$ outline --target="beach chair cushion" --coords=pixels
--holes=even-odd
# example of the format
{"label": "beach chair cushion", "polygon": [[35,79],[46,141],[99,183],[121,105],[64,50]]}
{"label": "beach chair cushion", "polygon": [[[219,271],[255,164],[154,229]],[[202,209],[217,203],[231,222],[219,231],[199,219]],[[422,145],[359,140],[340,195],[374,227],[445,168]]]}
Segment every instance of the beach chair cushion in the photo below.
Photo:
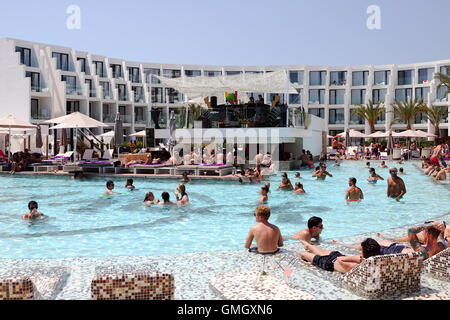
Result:
{"label": "beach chair cushion", "polygon": [[424,261],[423,266],[423,271],[430,274],[434,278],[446,281],[450,281],[450,248],[448,248],[435,255]]}
{"label": "beach chair cushion", "polygon": [[420,253],[414,252],[415,253],[397,254],[378,256],[367,259],[347,273],[341,276],[341,285],[356,294],[364,297],[373,298],[379,298],[385,296],[392,296],[419,291],[420,289],[420,279],[423,257]]}
{"label": "beach chair cushion", "polygon": [[173,275],[167,273],[151,272],[139,272],[127,273],[105,274],[95,276],[91,283],[91,295],[94,300],[174,300],[174,279]]}
{"label": "beach chair cushion", "polygon": [[262,271],[252,270],[243,271],[239,270],[234,270],[213,276],[210,280],[210,284],[214,291],[225,299],[230,300],[314,300],[315,297],[306,292],[300,290],[289,285],[280,277],[272,274],[262,275]]}

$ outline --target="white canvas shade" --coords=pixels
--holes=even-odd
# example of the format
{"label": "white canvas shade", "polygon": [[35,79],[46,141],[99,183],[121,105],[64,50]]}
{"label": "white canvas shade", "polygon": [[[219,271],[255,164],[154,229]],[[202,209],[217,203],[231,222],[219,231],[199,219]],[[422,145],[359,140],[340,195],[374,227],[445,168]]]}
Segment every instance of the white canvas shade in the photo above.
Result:
{"label": "white canvas shade", "polygon": [[10,114],[8,117],[4,118],[0,118],[0,128],[7,128],[9,129],[8,133],[8,161],[9,163],[10,149],[11,143],[10,139],[11,135],[11,129],[33,129],[37,128],[36,126],[26,121],[21,120],[17,118]]}

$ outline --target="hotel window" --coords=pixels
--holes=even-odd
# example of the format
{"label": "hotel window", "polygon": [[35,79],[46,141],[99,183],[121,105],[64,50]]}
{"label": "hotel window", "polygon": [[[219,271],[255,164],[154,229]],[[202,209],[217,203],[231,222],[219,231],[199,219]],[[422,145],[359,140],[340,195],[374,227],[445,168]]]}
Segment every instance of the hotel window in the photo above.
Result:
{"label": "hotel window", "polygon": [[379,103],[381,101],[385,101],[386,96],[387,92],[387,89],[374,89],[373,91],[372,98],[372,102],[375,104]]}
{"label": "hotel window", "polygon": [[39,100],[37,99],[31,99],[31,118],[34,119],[39,119]]}
{"label": "hotel window", "polygon": [[375,123],[378,124],[385,124],[386,120],[386,112],[382,112],[382,113],[377,119]]}
{"label": "hotel window", "polygon": [[425,68],[423,69],[419,69],[418,72],[418,84],[426,83],[431,81],[433,79],[434,69],[435,68]]}
{"label": "hotel window", "polygon": [[56,58],[56,68],[63,71],[69,71],[69,59],[68,54],[59,53],[57,52],[53,52],[52,55],[53,58]]}
{"label": "hotel window", "polygon": [[181,77],[181,70],[165,69],[163,71],[163,76],[165,77],[172,78],[176,78]]}
{"label": "hotel window", "polygon": [[345,114],[345,110],[342,108],[338,109],[329,109],[329,124],[344,124]]}
{"label": "hotel window", "polygon": [[118,96],[120,101],[127,101],[126,86],[125,84],[116,84],[116,88],[118,89]]}
{"label": "hotel window", "polygon": [[80,110],[80,105],[79,101],[67,101],[66,104],[66,114],[68,115],[75,112],[79,112]]}
{"label": "hotel window", "polygon": [[446,67],[447,66],[441,66],[440,69],[440,73],[441,73],[445,75],[450,75],[450,65],[448,70]]}
{"label": "hotel window", "polygon": [[352,90],[351,91],[351,104],[354,105],[365,104],[365,101],[366,89],[354,89]]}
{"label": "hotel window", "polygon": [[392,71],[387,70],[385,71],[375,71],[374,76],[374,84],[377,85],[389,85],[389,80],[391,72]]}
{"label": "hotel window", "polygon": [[81,57],[77,58],[77,61],[80,61],[80,65],[81,71],[82,72],[86,73],[86,59],[84,58],[79,58]]}
{"label": "hotel window", "polygon": [[133,92],[134,90],[135,102],[141,103],[144,103],[145,98],[143,92],[143,87],[137,86],[139,87],[132,87]]}
{"label": "hotel window", "polygon": [[16,52],[19,52],[20,54],[20,63],[31,67],[31,49],[19,47],[16,47]]}
{"label": "hotel window", "polygon": [[329,104],[333,105],[337,105],[344,104],[345,102],[345,90],[330,90],[329,93],[330,93],[329,98]]}
{"label": "hotel window", "polygon": [[417,114],[416,115],[414,121],[415,124],[423,124],[428,122],[428,118],[426,114],[424,113],[419,113]]}
{"label": "hotel window", "polygon": [[364,125],[365,123],[365,119],[355,114],[352,115],[352,111],[356,109],[354,108],[352,109],[350,109],[350,124],[359,125]]}
{"label": "hotel window", "polygon": [[292,104],[301,104],[302,102],[302,89],[297,89],[298,93],[299,94],[289,94],[289,103]]}
{"label": "hotel window", "polygon": [[330,85],[338,85],[336,86],[346,85],[347,76],[347,72],[345,71],[332,71],[334,72],[330,72]]}
{"label": "hotel window", "polygon": [[129,79],[132,83],[140,83],[140,69],[137,67],[128,67]]}
{"label": "hotel window", "polygon": [[149,69],[144,69],[144,73],[146,78],[146,83],[150,84],[150,83],[154,84],[158,84],[161,82],[155,77],[152,76],[155,75],[160,76],[160,69],[152,68]]}
{"label": "hotel window", "polygon": [[204,76],[209,77],[214,77],[221,76],[222,74],[222,72],[220,71],[204,71]]}
{"label": "hotel window", "polygon": [[94,66],[95,64],[96,75],[98,75],[100,77],[104,77],[104,63],[101,61],[93,61]]}
{"label": "hotel window", "polygon": [[201,76],[201,71],[199,70],[185,70],[185,76],[190,77],[194,77]]}
{"label": "hotel window", "polygon": [[407,88],[405,89],[396,89],[395,94],[395,100],[400,101],[407,101],[408,99],[412,100],[412,88]]}
{"label": "hotel window", "polygon": [[309,108],[308,111],[309,114],[319,117],[323,119],[325,118],[324,110],[326,110],[323,108]]}
{"label": "hotel window", "polygon": [[310,71],[310,85],[325,85],[326,73],[326,71]]}
{"label": "hotel window", "polygon": [[110,86],[109,82],[104,81],[100,81],[99,84],[103,89],[103,99],[112,99],[110,92]]}
{"label": "hotel window", "polygon": [[152,103],[164,103],[164,101],[163,88],[152,87],[151,89]]}
{"label": "hotel window", "polygon": [[34,92],[39,92],[41,91],[40,86],[40,74],[35,72],[26,72],[26,77],[29,77],[31,82],[31,91]]}
{"label": "hotel window", "polygon": [[93,86],[92,80],[90,79],[85,79],[85,83],[87,84],[89,95],[89,97],[96,97],[96,92]]}
{"label": "hotel window", "polygon": [[66,82],[66,93],[69,94],[76,94],[77,89],[76,84],[76,77],[72,76],[62,75],[61,78],[61,80]]}
{"label": "hotel window", "polygon": [[408,85],[412,84],[412,74],[413,70],[400,70],[402,71],[398,71],[398,85]]}
{"label": "hotel window", "polygon": [[242,71],[226,71],[226,75],[229,76],[238,75],[242,74]]}
{"label": "hotel window", "polygon": [[423,99],[424,102],[428,102],[428,95],[430,91],[430,88],[428,87],[424,87],[422,88],[416,88],[415,91],[415,98],[419,99],[417,100]]}
{"label": "hotel window", "polygon": [[136,107],[135,110],[135,123],[141,124],[145,124],[145,108],[143,107]]}
{"label": "hotel window", "polygon": [[309,103],[312,104],[324,104],[325,92],[325,90],[323,89],[310,89],[309,92]]}
{"label": "hotel window", "polygon": [[356,72],[352,72],[352,85],[355,86],[364,86],[368,84],[368,81],[369,71],[354,71]]}
{"label": "hotel window", "polygon": [[122,69],[122,65],[118,64],[111,64],[110,66],[112,70],[112,77],[118,79],[123,78]]}
{"label": "hotel window", "polygon": [[441,86],[437,91],[437,98],[438,100],[442,100],[447,98],[447,95],[445,93],[447,92],[448,88],[445,86]]}
{"label": "hotel window", "polygon": [[290,71],[289,73],[290,81],[292,84],[297,85],[303,85],[304,77],[304,71]]}

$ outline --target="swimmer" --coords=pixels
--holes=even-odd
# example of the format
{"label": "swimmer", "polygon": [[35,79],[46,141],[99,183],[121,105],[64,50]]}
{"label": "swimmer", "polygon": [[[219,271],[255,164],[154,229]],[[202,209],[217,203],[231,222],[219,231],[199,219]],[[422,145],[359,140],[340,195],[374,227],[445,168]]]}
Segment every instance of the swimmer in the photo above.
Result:
{"label": "swimmer", "polygon": [[22,219],[27,220],[31,220],[36,219],[40,217],[42,217],[45,215],[42,213],[37,211],[38,207],[38,203],[34,201],[30,201],[28,205],[28,207],[30,211],[29,213],[23,215],[22,218]]}
{"label": "swimmer", "polygon": [[[181,206],[189,204],[189,200],[188,196],[186,192],[185,186],[184,184],[180,184],[175,192],[175,194],[177,201],[179,204]],[[181,194],[181,197],[179,197],[179,194]]]}
{"label": "swimmer", "polygon": [[347,189],[345,197],[346,201],[359,201],[363,199],[364,199],[363,193],[361,189],[360,188],[356,186],[357,180],[356,178],[352,177],[353,178],[349,178],[348,185],[349,183],[350,188]]}
{"label": "swimmer", "polygon": [[370,162],[367,162],[366,164],[366,168],[370,168]]}
{"label": "swimmer", "polygon": [[270,186],[271,186],[270,182],[266,182],[264,186],[266,187],[267,191],[267,193],[270,193]]}
{"label": "swimmer", "polygon": [[181,182],[186,183],[190,183],[192,181],[190,177],[189,177],[187,172],[183,172],[181,180]]}
{"label": "swimmer", "polygon": [[154,194],[152,192],[148,192],[148,194],[147,192],[144,200],[143,203],[147,205],[152,205],[156,204],[154,202]]}
{"label": "swimmer", "polygon": [[300,172],[296,172],[295,177],[297,179],[301,179]]}
{"label": "swimmer", "polygon": [[[287,240],[291,239],[295,240],[299,240],[305,241],[311,244],[320,242],[320,235],[324,229],[323,220],[319,217],[312,217],[308,220],[307,224],[307,228],[304,229],[291,236],[283,237],[283,240]],[[313,237],[316,240],[312,240]]]}
{"label": "swimmer", "polygon": [[384,178],[383,178],[377,174],[376,173],[374,168],[370,168],[369,171],[370,175],[368,179],[369,183],[376,184],[378,180],[384,180]]}
{"label": "swimmer", "polygon": [[382,161],[381,164],[381,168],[388,168],[386,164],[385,165],[385,161]]}
{"label": "swimmer", "polygon": [[84,180],[85,177],[82,171],[76,171],[74,174],[74,176],[72,176],[72,179],[75,179]]}
{"label": "swimmer", "polygon": [[106,190],[104,194],[105,195],[118,195],[123,193],[115,193],[112,191],[114,188],[114,182],[112,181],[108,181],[106,184],[107,189]]}
{"label": "swimmer", "polygon": [[129,178],[126,181],[125,189],[126,188],[132,190],[136,189],[135,188],[135,186],[133,184],[133,179]]}
{"label": "swimmer", "polygon": [[258,203],[267,203],[268,201],[268,188],[267,190],[266,186],[262,186],[260,192],[261,196],[259,200],[258,199]]}
{"label": "swimmer", "polygon": [[296,182],[295,186],[294,193],[298,194],[302,194],[306,193],[301,182]]}
{"label": "swimmer", "polygon": [[334,177],[330,173],[326,171],[326,165],[324,164],[322,164],[318,170],[311,176],[313,177],[317,177],[317,180],[325,180],[326,176]]}
{"label": "swimmer", "polygon": [[170,201],[170,196],[168,192],[163,192],[161,196],[163,200],[164,201],[160,201],[158,198],[156,202],[159,205],[176,205],[176,203]]}
{"label": "swimmer", "polygon": [[404,171],[405,170],[401,167],[399,170],[399,174],[405,174]]}
{"label": "swimmer", "polygon": [[397,176],[397,169],[393,166],[390,170],[391,178],[388,179],[388,183],[387,196],[391,198],[393,198],[397,201],[398,201],[407,193],[406,188],[404,182],[401,178]]}
{"label": "swimmer", "polygon": [[290,191],[294,189],[292,185],[290,180],[289,180],[286,172],[283,172],[282,175],[282,179],[280,184],[278,190],[286,190]]}

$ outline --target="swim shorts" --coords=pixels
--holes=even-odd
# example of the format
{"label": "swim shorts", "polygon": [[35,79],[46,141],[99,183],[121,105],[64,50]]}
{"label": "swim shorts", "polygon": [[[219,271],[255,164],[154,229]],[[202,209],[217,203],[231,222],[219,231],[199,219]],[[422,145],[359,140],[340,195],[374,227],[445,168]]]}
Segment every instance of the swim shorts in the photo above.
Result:
{"label": "swim shorts", "polygon": [[380,255],[397,254],[402,252],[406,247],[406,246],[401,245],[394,243],[389,246],[380,246]]}
{"label": "swim shorts", "polygon": [[337,251],[332,251],[329,255],[325,256],[321,256],[317,255],[313,258],[313,260],[312,264],[324,270],[329,271],[334,271],[334,263],[338,257],[343,256],[345,256],[344,255]]}

